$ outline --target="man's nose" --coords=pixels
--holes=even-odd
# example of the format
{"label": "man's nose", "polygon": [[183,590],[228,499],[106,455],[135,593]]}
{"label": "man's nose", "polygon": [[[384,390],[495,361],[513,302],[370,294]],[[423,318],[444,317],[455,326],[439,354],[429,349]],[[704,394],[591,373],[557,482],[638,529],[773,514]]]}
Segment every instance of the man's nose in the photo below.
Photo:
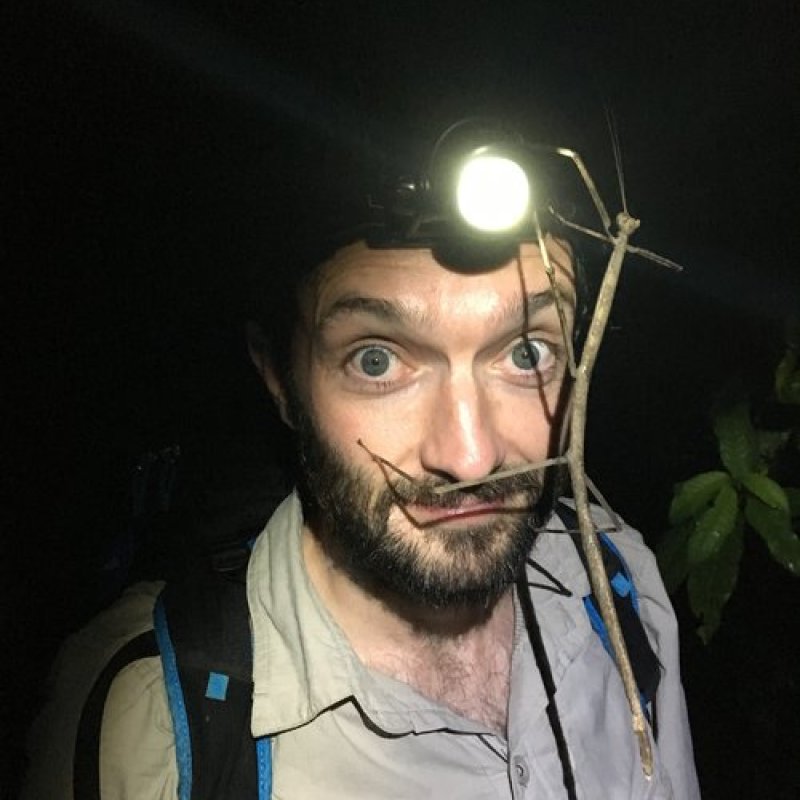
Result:
{"label": "man's nose", "polygon": [[426,472],[448,478],[453,481],[474,480],[488,476],[502,465],[505,459],[505,449],[496,421],[498,415],[485,388],[471,376],[458,379],[450,379],[443,382],[431,400],[421,447],[421,463]]}

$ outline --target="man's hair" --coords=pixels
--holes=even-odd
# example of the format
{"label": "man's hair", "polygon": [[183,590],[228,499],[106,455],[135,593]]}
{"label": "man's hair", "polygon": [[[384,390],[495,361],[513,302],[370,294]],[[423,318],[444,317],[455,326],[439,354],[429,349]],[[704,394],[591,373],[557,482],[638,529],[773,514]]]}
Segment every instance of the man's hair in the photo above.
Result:
{"label": "man's hair", "polygon": [[243,311],[251,329],[251,345],[263,350],[281,376],[285,377],[290,362],[291,342],[297,319],[298,294],[318,268],[340,247],[359,238],[359,227],[370,220],[370,193],[385,167],[385,157],[375,146],[366,141],[348,142],[308,134],[294,137],[288,141],[270,176],[271,186],[265,187],[266,203],[259,229],[252,234],[254,241],[249,249]]}

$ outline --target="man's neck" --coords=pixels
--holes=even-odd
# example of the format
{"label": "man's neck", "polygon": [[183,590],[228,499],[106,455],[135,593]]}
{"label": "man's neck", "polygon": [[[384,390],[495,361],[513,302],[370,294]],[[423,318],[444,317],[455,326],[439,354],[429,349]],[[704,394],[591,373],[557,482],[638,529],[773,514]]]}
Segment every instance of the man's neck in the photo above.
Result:
{"label": "man's neck", "polygon": [[513,599],[510,589],[488,607],[475,608],[437,609],[417,606],[394,598],[379,597],[369,592],[333,563],[317,538],[305,528],[303,534],[303,554],[311,582],[334,619],[343,630],[357,655],[365,665],[410,685],[423,694],[442,703],[466,717],[487,724],[491,730],[500,733],[505,729],[514,623]]}

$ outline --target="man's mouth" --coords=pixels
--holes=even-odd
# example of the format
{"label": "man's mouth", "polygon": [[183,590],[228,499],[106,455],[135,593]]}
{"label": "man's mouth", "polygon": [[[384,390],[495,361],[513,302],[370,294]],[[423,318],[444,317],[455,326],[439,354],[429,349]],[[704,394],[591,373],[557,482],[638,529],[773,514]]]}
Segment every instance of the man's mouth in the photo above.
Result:
{"label": "man's mouth", "polygon": [[456,505],[444,507],[440,505],[429,505],[422,503],[412,503],[400,505],[403,511],[414,524],[420,527],[428,527],[441,524],[457,523],[462,521],[473,523],[479,519],[503,513],[520,513],[528,510],[527,505],[523,506],[519,498],[500,498],[492,500],[484,500],[477,498],[463,498],[461,502]]}

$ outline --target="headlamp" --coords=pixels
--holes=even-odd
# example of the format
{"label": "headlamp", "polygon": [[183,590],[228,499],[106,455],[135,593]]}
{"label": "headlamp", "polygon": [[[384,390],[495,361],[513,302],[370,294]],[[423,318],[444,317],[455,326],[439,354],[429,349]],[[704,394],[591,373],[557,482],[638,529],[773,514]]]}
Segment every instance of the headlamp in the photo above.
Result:
{"label": "headlamp", "polygon": [[373,200],[373,210],[377,212],[379,221],[366,232],[367,243],[373,247],[434,247],[457,244],[511,244],[525,238],[535,238],[533,219],[535,194],[532,185],[533,166],[531,153],[519,136],[495,124],[467,119],[451,127],[439,138],[428,160],[426,169],[417,176],[392,178],[385,182],[381,195]]}
{"label": "headlamp", "polygon": [[505,155],[493,152],[491,148],[485,147],[468,156],[458,170],[454,191],[457,209],[465,225],[470,229],[483,234],[506,234],[519,228],[530,217],[531,203],[531,191],[529,177],[520,163]]}

